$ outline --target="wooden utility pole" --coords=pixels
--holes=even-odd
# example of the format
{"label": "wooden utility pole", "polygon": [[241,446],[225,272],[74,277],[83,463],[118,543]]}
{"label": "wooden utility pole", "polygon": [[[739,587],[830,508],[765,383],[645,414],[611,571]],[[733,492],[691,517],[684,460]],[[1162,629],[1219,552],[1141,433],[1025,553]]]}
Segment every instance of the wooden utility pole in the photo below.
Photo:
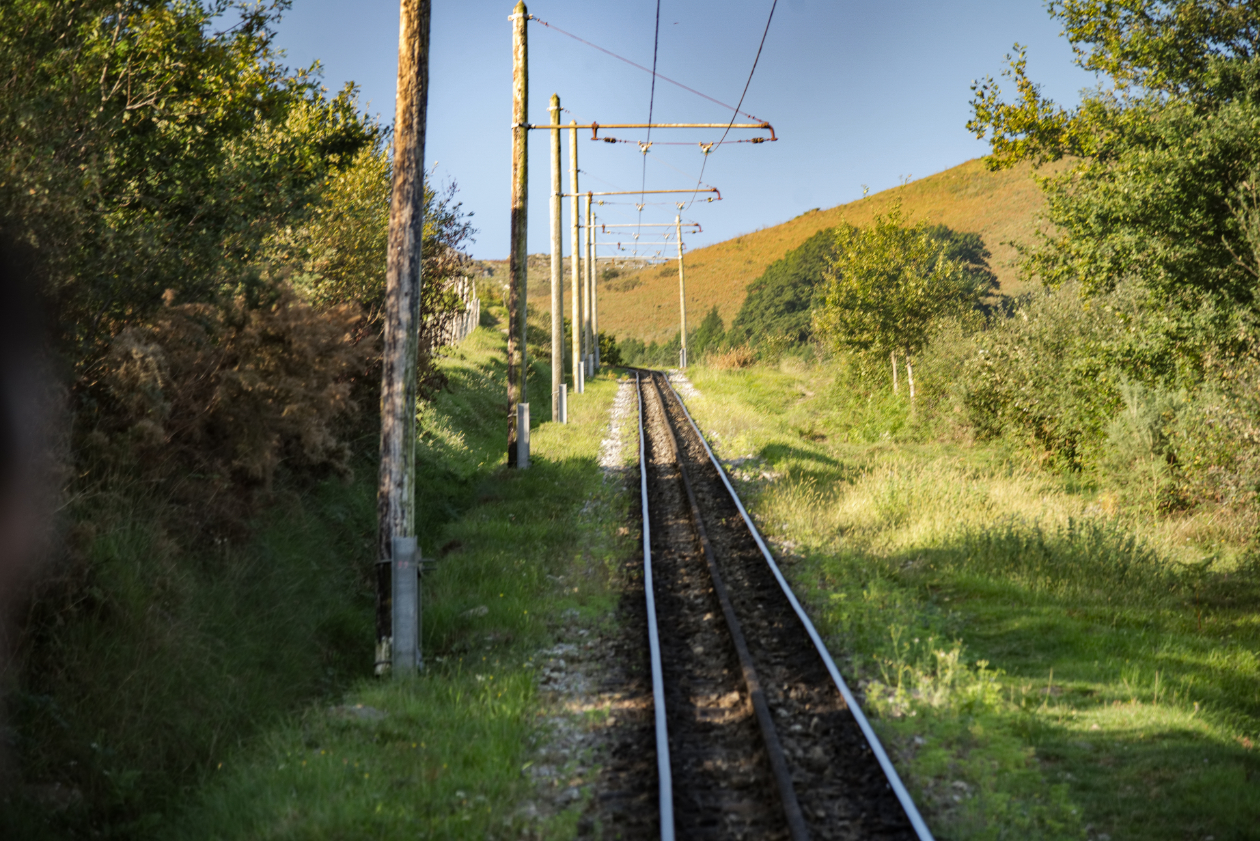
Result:
{"label": "wooden utility pole", "polygon": [[431,10],[429,0],[401,0],[399,51],[391,204],[388,235],[381,401],[380,463],[378,485],[378,526],[376,580],[376,624],[375,673],[388,673],[392,662],[392,604],[391,572],[394,539],[414,537],[414,504],[415,414],[418,336],[422,275],[424,156],[428,78],[428,54]]}
{"label": "wooden utility pole", "polygon": [[551,186],[550,209],[551,259],[551,364],[552,422],[561,421],[561,402],[564,398],[564,332],[563,327],[562,210],[561,138],[559,124],[561,110],[559,96],[553,93],[550,104],[551,124]]}
{"label": "wooden utility pole", "polygon": [[591,304],[593,280],[593,269],[591,257],[594,234],[592,227],[593,211],[593,201],[588,191],[586,199],[586,208],[584,232],[584,238],[585,270],[583,278],[583,318],[585,349],[584,358],[585,368],[584,372],[586,376],[593,376],[594,356],[591,349],[593,340],[591,328]]}
{"label": "wooden utility pole", "polygon": [[575,394],[584,392],[584,380],[582,368],[582,298],[580,264],[581,251],[579,238],[580,206],[577,140],[577,121],[571,121],[569,128],[570,154],[571,214],[571,268],[572,290],[572,372]]}
{"label": "wooden utility pole", "polygon": [[680,368],[686,369],[687,365],[687,336],[684,269],[683,254],[683,247],[681,231],[681,216],[677,214],[675,224],[678,243],[678,266],[679,270],[681,331]]}
{"label": "wooden utility pole", "polygon": [[525,341],[527,292],[527,150],[528,136],[527,115],[528,111],[527,8],[522,0],[517,3],[511,18],[513,25],[513,65],[512,166],[508,312],[508,444],[507,461],[510,468],[518,468],[518,405],[527,402],[526,381],[526,345]]}
{"label": "wooden utility pole", "polygon": [[598,299],[597,288],[599,280],[597,266],[597,246],[594,231],[595,218],[593,212],[590,217],[591,233],[591,282],[590,286],[591,300],[590,306],[592,321],[592,331],[594,338],[593,348],[596,371],[600,366],[600,347],[598,327]]}

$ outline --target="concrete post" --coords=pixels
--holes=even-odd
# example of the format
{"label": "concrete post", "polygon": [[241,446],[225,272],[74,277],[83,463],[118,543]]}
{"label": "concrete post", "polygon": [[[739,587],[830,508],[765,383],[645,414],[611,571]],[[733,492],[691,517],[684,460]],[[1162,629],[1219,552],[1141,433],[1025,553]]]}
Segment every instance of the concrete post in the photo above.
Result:
{"label": "concrete post", "polygon": [[517,469],[527,469],[530,465],[530,412],[528,403],[517,403],[517,427],[518,431],[517,444]]}
{"label": "concrete post", "polygon": [[394,675],[400,677],[415,673],[420,663],[419,631],[421,614],[418,574],[418,560],[417,541],[415,537],[393,537],[392,583],[393,587],[392,634],[393,638],[392,665]]}
{"label": "concrete post", "polygon": [[517,404],[527,402],[526,373],[527,254],[528,132],[527,125],[528,103],[528,74],[526,26],[527,10],[523,1],[517,3],[513,15],[513,88],[511,213],[510,232],[508,311],[508,467],[517,467],[518,441],[518,419]]}
{"label": "concrete post", "polygon": [[584,379],[582,375],[582,300],[580,265],[581,252],[579,236],[580,207],[576,121],[571,121],[569,130],[570,152],[571,214],[571,268],[572,290],[572,372],[575,394],[584,393]]}
{"label": "concrete post", "polygon": [[[562,189],[560,128],[551,129],[551,184],[552,192],[550,204],[551,231],[551,360],[552,420],[562,422],[561,391],[564,387],[564,341],[563,318]],[[561,108],[558,95],[553,94],[550,103],[551,125],[559,126]]]}

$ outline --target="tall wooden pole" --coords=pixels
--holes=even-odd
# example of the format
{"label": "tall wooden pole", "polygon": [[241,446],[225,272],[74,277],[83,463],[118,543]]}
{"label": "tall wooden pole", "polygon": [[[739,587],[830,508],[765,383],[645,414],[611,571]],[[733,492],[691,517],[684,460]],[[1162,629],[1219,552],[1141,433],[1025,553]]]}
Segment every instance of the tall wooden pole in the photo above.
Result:
{"label": "tall wooden pole", "polygon": [[392,658],[391,573],[394,537],[414,537],[414,505],[415,413],[422,260],[424,165],[430,20],[430,0],[402,0],[400,4],[400,31],[391,204],[388,235],[381,404],[380,461],[378,487],[378,527],[376,581],[376,631],[375,672],[380,675],[389,672]]}
{"label": "tall wooden pole", "polygon": [[562,190],[560,116],[560,101],[558,95],[552,94],[550,105],[551,123],[555,128],[551,129],[551,189],[550,208],[551,260],[551,366],[552,422],[560,420],[561,393],[564,388],[564,341],[563,318]]}
{"label": "tall wooden pole", "polygon": [[577,134],[576,121],[571,121],[569,131],[570,153],[571,211],[571,269],[572,291],[572,373],[575,393],[583,393],[582,353],[582,327],[581,310],[582,298],[580,264],[581,251],[579,238],[580,206],[578,167]]}
{"label": "tall wooden pole", "polygon": [[583,323],[585,352],[584,356],[585,372],[588,376],[593,375],[593,361],[591,323],[591,291],[593,271],[591,261],[591,250],[594,237],[592,228],[593,206],[592,194],[588,191],[586,198],[586,206],[584,232],[584,248],[585,264],[583,276]]}
{"label": "tall wooden pole", "polygon": [[687,335],[684,268],[683,255],[683,245],[681,235],[681,215],[676,215],[676,231],[678,243],[678,259],[680,294],[680,316],[681,320],[680,333],[681,339],[680,368],[687,368]]}
{"label": "tall wooden pole", "polygon": [[591,257],[590,307],[592,322],[592,333],[594,338],[593,347],[595,367],[598,371],[600,364],[600,357],[598,323],[598,295],[597,246],[595,240],[595,216],[593,211],[590,216],[591,236]]}
{"label": "tall wooden pole", "polygon": [[508,311],[508,443],[507,461],[510,468],[518,467],[518,404],[526,402],[526,347],[525,343],[527,276],[527,161],[528,66],[527,61],[526,6],[522,0],[517,3],[511,18],[513,25],[513,68],[512,167]]}

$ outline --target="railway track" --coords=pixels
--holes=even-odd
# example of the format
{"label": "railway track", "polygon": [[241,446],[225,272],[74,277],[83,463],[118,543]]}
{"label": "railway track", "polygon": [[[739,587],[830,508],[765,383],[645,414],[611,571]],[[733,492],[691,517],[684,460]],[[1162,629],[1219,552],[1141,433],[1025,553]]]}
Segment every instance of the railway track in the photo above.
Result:
{"label": "railway track", "polygon": [[721,466],[668,380],[659,372],[635,371],[638,389],[645,620],[648,639],[660,839],[931,839],[930,833],[813,626],[791,590]]}

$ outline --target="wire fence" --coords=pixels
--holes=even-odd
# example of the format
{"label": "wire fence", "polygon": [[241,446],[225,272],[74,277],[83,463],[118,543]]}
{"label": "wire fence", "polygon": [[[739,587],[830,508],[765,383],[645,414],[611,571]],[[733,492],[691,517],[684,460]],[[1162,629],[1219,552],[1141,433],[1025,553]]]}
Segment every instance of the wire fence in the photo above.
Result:
{"label": "wire fence", "polygon": [[471,277],[460,277],[452,280],[450,291],[458,298],[462,305],[445,312],[437,313],[426,319],[424,328],[420,339],[425,351],[430,353],[442,347],[458,345],[472,333],[480,323],[481,309],[481,302]]}

